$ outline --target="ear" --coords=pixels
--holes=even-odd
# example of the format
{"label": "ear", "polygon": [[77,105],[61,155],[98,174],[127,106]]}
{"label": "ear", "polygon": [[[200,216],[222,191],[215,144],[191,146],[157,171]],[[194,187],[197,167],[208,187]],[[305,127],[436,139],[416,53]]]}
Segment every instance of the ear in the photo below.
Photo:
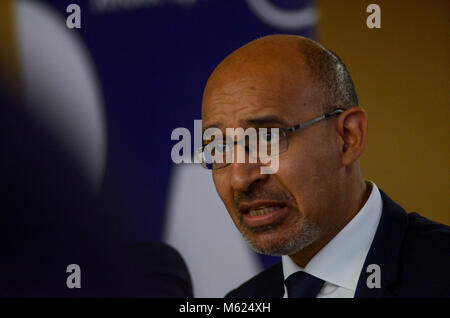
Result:
{"label": "ear", "polygon": [[358,107],[352,107],[339,115],[337,122],[337,128],[341,138],[341,159],[343,165],[348,166],[359,158],[362,154],[365,148],[367,138],[368,126],[367,114],[364,110]]}

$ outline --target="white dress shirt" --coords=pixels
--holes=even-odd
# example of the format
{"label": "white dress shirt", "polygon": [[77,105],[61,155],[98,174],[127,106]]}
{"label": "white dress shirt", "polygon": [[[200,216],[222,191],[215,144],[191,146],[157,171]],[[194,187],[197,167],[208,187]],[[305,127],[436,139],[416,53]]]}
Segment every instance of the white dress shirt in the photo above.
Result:
{"label": "white dress shirt", "polygon": [[[317,298],[353,298],[361,271],[365,271],[363,265],[378,226],[382,211],[382,201],[380,193],[374,182],[369,181],[372,185],[371,194],[362,208],[344,228],[326,245],[311,259],[304,269],[295,264],[289,256],[282,256],[282,263],[284,279],[296,272],[302,270],[325,281],[324,285],[317,296]],[[287,298],[287,291],[285,286],[284,298]]]}

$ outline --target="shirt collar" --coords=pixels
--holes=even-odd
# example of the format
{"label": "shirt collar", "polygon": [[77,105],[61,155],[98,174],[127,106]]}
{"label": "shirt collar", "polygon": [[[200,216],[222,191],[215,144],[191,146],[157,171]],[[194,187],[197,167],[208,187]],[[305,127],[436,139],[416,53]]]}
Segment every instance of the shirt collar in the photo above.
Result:
{"label": "shirt collar", "polygon": [[302,270],[327,282],[332,284],[352,290],[356,290],[358,281],[365,259],[370,247],[380,219],[382,210],[382,199],[378,188],[374,182],[370,181],[372,187],[371,194],[362,208],[344,228],[326,245],[311,259],[304,269],[295,264],[290,257],[286,255],[282,256],[282,262],[284,279],[296,272]]}

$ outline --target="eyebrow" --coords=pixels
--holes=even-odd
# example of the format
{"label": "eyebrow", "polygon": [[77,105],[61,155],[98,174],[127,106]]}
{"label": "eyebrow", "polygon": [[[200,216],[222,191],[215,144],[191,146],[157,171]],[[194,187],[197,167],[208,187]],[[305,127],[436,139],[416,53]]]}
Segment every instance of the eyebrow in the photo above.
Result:
{"label": "eyebrow", "polygon": [[[275,115],[266,115],[268,116],[257,117],[248,119],[244,119],[239,122],[239,123],[241,127],[256,126],[261,126],[271,124],[275,124],[283,126],[289,126],[289,122],[288,124],[284,119]],[[203,129],[202,134],[209,128],[216,128],[220,129],[224,126],[221,123],[217,122],[215,123],[209,124],[208,126]]]}
{"label": "eyebrow", "polygon": [[203,136],[205,131],[210,128],[216,128],[220,129],[222,128],[222,124],[218,122],[217,123],[213,123],[209,125],[202,130],[202,136]]}
{"label": "eyebrow", "polygon": [[270,124],[276,124],[284,126],[288,126],[289,124],[283,119],[275,115],[267,115],[269,116],[258,117],[249,119],[241,120],[240,123],[241,126],[253,126],[251,125],[260,126]]}

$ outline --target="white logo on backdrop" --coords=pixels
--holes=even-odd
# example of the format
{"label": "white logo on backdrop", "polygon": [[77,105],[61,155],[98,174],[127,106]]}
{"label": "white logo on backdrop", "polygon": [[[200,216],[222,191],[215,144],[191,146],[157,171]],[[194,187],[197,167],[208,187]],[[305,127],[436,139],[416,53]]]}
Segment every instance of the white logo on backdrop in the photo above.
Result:
{"label": "white logo on backdrop", "polygon": [[312,6],[309,7],[291,10],[282,9],[276,6],[269,0],[246,0],[248,5],[255,15],[257,16],[266,23],[274,27],[284,30],[298,30],[314,26],[318,20],[318,11]]}
{"label": "white logo on backdrop", "polygon": [[173,4],[188,8],[196,4],[198,0],[90,0],[89,4],[91,12],[98,13],[102,13],[118,11],[124,11],[135,10],[143,8],[150,8]]}

